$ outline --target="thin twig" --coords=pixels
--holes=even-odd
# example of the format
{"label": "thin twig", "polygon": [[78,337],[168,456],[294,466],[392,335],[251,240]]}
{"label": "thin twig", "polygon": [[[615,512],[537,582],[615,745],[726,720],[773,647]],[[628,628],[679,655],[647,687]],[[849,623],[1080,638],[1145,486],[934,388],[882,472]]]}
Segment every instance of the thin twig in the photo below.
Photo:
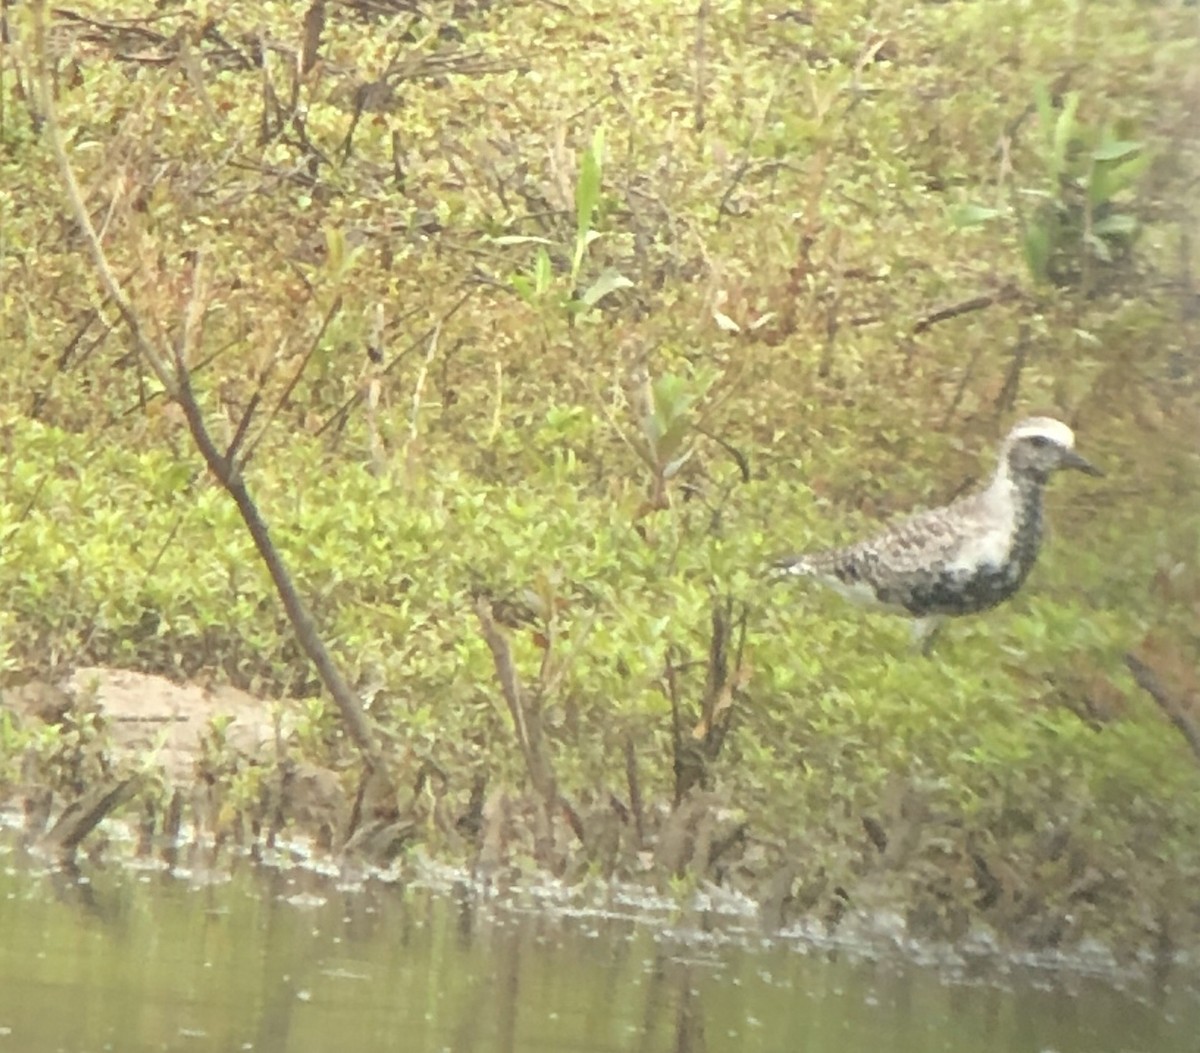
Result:
{"label": "thin twig", "polygon": [[142,588],[139,592],[143,591],[156,571],[163,558],[173,542],[182,524],[184,516],[181,512],[176,518],[175,521],[157,552],[147,567],[142,579]]}
{"label": "thin twig", "polygon": [[750,464],[748,457],[726,440],[716,434],[710,429],[697,422],[692,428],[698,433],[708,438],[723,448],[730,456],[737,466],[742,482],[748,484],[752,479]]}
{"label": "thin twig", "polygon": [[773,105],[777,89],[773,87],[767,98],[757,122],[744,141],[743,146],[743,156],[720,199],[717,208],[718,217],[727,214],[730,199],[751,168],[753,159],[751,147],[763,130]]}
{"label": "thin twig", "polygon": [[540,760],[536,755],[529,733],[525,717],[525,698],[507,640],[498,628],[492,613],[490,598],[481,594],[475,599],[474,608],[480,627],[481,633],[491,652],[502,694],[510,713],[519,744],[526,761],[526,765],[537,790],[542,793],[545,788]]}
{"label": "thin twig", "polygon": [[627,734],[623,741],[626,778],[629,792],[630,810],[632,814],[637,848],[641,848],[645,843],[644,820],[644,807],[640,785],[635,746],[632,734]]}
{"label": "thin twig", "polygon": [[[103,319],[99,308],[92,308],[86,314],[82,323],[61,351],[56,362],[56,371],[61,372],[65,371],[70,364],[76,350],[83,338],[94,323]],[[106,324],[104,333],[101,338],[110,331]],[[98,346],[94,342],[93,347]]]}
{"label": "thin twig", "polygon": [[[428,341],[435,331],[439,329],[463,307],[474,294],[475,288],[470,288],[440,318],[399,352],[379,373],[380,377],[390,374],[411,353]],[[361,389],[346,399],[314,433],[314,437],[319,437],[336,425],[340,430],[348,418],[350,409],[364,397]],[[424,308],[418,307],[412,309],[399,321],[403,322]]]}
{"label": "thin twig", "polygon": [[705,94],[707,89],[708,71],[705,39],[710,13],[709,0],[700,0],[696,15],[696,22],[694,52],[694,109],[693,130],[698,133],[703,131],[706,122],[705,107]]}
{"label": "thin twig", "polygon": [[[225,452],[225,459],[228,464],[234,465],[250,424],[261,401],[261,391],[255,391],[251,396],[242,414],[234,435]],[[248,451],[247,455],[238,466],[239,470],[243,469],[250,456]]]}
{"label": "thin twig", "polygon": [[1130,670],[1138,686],[1148,693],[1184,738],[1196,759],[1200,762],[1200,729],[1183,710],[1177,700],[1171,697],[1153,670],[1131,652],[1125,655],[1125,664]]}
{"label": "thin twig", "polygon": [[997,420],[1015,406],[1021,379],[1028,353],[1030,340],[1028,323],[1022,321],[1019,326],[1018,338],[1002,388],[995,401],[993,417]]}
{"label": "thin twig", "polygon": [[45,4],[39,3],[34,6],[34,50],[37,67],[41,109],[45,122],[45,130],[63,182],[70,210],[83,235],[84,241],[106,296],[115,304],[130,334],[135,350],[150,367],[163,387],[172,398],[178,393],[178,385],[165,359],[145,336],[139,316],[114,275],[93,224],[65,147],[58,120],[50,74],[46,67]]}
{"label": "thin twig", "polygon": [[249,461],[268,430],[290,398],[313,356],[319,348],[322,339],[333,319],[341,309],[342,298],[339,294],[326,312],[307,350],[297,368],[267,417],[254,442],[249,445],[239,467],[244,467]]}
{"label": "thin twig", "polygon": [[917,321],[913,327],[911,334],[915,335],[925,331],[938,323],[995,305],[1019,299],[1021,295],[1020,290],[1015,285],[1007,284],[995,292],[979,295],[933,311]]}
{"label": "thin twig", "polygon": [[834,228],[831,233],[833,251],[831,284],[825,288],[819,298],[825,309],[825,338],[824,347],[818,366],[818,377],[829,378],[835,362],[836,341],[840,326],[840,318],[839,314],[844,290],[845,274],[842,263],[843,255],[843,241],[840,228]]}
{"label": "thin twig", "polygon": [[56,849],[62,859],[71,859],[84,838],[111,812],[132,797],[141,781],[139,776],[131,776],[110,783],[102,784],[86,791],[65,808],[52,828],[45,836],[43,843]]}
{"label": "thin twig", "polygon": [[[189,371],[193,377],[199,374],[205,370],[220,357],[233,348],[241,346],[242,342],[241,337],[235,337],[222,346],[209,353],[192,367]],[[165,391],[157,390],[143,395],[138,402],[123,410],[117,415],[117,419],[128,417],[136,413],[144,412],[148,404],[167,394]],[[139,381],[143,376],[139,371]]]}
{"label": "thin twig", "polygon": [[409,443],[416,442],[419,433],[418,420],[422,403],[422,398],[429,369],[436,357],[441,329],[440,321],[430,336],[425,356],[418,370],[413,392],[410,418]]}
{"label": "thin twig", "polygon": [[15,522],[18,524],[23,523],[32,513],[41,495],[44,488],[51,477],[51,473],[47,472],[43,472],[39,476],[37,483],[33,491],[21,512],[17,516]]}
{"label": "thin twig", "polygon": [[980,359],[982,355],[984,344],[977,342],[962,372],[958,385],[942,419],[941,428],[946,429],[960,405]]}
{"label": "thin twig", "polygon": [[226,462],[207,431],[186,370],[179,375],[179,403],[184,411],[194,440],[210,470],[234,500],[283,604],[298,641],[316,668],[338,707],[348,731],[372,771],[389,784],[388,767],[377,738],[356,695],[345,679],[320,637],[315,621],[297,592],[290,575],[271,539],[269,529],[235,465]]}

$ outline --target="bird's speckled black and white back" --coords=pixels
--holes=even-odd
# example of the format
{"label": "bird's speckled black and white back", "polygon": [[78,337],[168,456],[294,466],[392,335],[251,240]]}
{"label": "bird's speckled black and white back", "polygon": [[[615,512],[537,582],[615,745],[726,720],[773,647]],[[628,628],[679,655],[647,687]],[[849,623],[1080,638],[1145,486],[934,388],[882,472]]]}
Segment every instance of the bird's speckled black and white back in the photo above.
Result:
{"label": "bird's speckled black and white back", "polygon": [[1024,420],[1012,429],[1001,447],[997,468],[986,488],[951,503],[901,520],[880,534],[842,548],[781,558],[772,564],[776,573],[815,578],[853,599],[895,610],[923,620],[975,613],[995,606],[1018,591],[1036,560],[1042,538],[1042,494],[1048,478],[1056,470],[1072,468],[1096,475],[1102,474],[1074,451],[1074,435],[1067,425],[1052,418],[1040,417]]}

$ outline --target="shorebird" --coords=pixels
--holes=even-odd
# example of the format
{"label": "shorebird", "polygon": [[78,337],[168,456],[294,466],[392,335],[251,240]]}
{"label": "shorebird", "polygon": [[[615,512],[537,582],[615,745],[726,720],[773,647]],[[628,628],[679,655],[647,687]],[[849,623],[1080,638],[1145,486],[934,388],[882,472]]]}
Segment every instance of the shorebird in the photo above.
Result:
{"label": "shorebird", "polygon": [[988,610],[1012,596],[1021,587],[1037,558],[1042,536],[1044,487],[1055,470],[1075,469],[1097,477],[1104,474],[1074,450],[1074,433],[1065,423],[1049,417],[1034,417],[1016,424],[1001,445],[997,467],[988,485],[945,506],[919,512],[862,541],[841,548],[782,557],[772,563],[775,576],[792,575],[816,579],[851,599],[913,617],[914,640],[926,654],[941,623],[948,616],[960,616]]}

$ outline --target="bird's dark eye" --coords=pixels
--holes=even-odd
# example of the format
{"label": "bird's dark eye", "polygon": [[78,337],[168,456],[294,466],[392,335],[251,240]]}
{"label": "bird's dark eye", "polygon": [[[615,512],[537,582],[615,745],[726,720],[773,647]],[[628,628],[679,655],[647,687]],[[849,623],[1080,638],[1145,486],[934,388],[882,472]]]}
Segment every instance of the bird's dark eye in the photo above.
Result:
{"label": "bird's dark eye", "polygon": [[1035,435],[1030,439],[1032,446],[1039,448],[1044,448],[1051,445],[1051,440],[1045,436]]}

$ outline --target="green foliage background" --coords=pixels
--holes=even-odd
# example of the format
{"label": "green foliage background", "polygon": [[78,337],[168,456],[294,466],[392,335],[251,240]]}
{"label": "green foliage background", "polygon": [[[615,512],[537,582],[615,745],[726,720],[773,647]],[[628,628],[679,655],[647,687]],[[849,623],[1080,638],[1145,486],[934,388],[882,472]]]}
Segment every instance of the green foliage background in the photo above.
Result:
{"label": "green foliage background", "polygon": [[[750,608],[748,679],[715,774],[717,793],[749,822],[760,851],[731,881],[792,861],[800,903],[821,906],[838,886],[863,905],[908,904],[911,920],[947,932],[978,912],[1024,940],[1050,942],[1098,931],[1131,943],[1196,933],[1200,766],[1124,669],[1123,654],[1146,643],[1185,673],[1200,655],[1200,544],[1196,173],[1200,85],[1195,8],[1179,3],[814,3],[438,4],[389,16],[329,4],[317,63],[298,76],[305,12],[294,4],[228,2],[176,7],[122,4],[52,20],[47,42],[63,129],[106,251],[164,342],[179,337],[190,254],[204,252],[215,288],[194,377],[210,416],[234,429],[253,392],[273,406],[315,345],[302,377],[258,442],[249,482],[329,641],[354,679],[383,683],[371,710],[404,756],[433,756],[465,799],[471,771],[519,786],[522,770],[469,597],[480,588],[531,613],[539,631],[513,630],[523,676],[535,684],[553,631],[545,704],[563,790],[585,801],[625,792],[622,744],[634,740],[648,797],[668,801],[672,783],[666,656],[681,656],[686,699],[700,697],[712,598],[731,594]],[[54,163],[38,131],[29,13],[15,8],[5,57],[0,135],[0,573],[5,668],[12,677],[85,659],[188,676],[215,674],[271,695],[318,693],[229,500],[202,476],[181,420],[133,357],[66,214]],[[776,552],[845,541],[897,511],[947,498],[988,470],[994,440],[1025,411],[1066,415],[1107,481],[1058,480],[1046,553],[1025,591],[1004,609],[951,627],[928,662],[909,653],[905,626],[812,590],[763,584],[759,568]],[[1027,267],[1028,231],[1046,204],[1068,216],[1094,166],[1089,149],[1134,141],[1145,168],[1112,195],[1130,239],[1106,259],[1063,222],[1053,271]],[[1039,122],[1069,94],[1081,134],[1050,167]],[[862,830],[866,816],[890,832],[880,859]],[[934,312],[980,295],[995,302],[940,319]]]}

